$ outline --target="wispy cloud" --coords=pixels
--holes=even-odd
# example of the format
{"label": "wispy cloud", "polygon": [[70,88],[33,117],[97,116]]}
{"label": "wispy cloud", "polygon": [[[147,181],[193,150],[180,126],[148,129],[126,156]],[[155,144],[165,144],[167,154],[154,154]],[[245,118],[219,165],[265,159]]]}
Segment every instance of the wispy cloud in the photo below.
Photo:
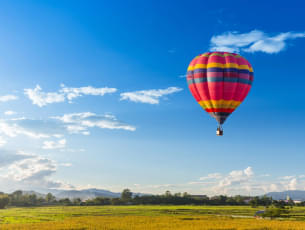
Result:
{"label": "wispy cloud", "polygon": [[18,97],[14,95],[3,95],[5,96],[0,96],[0,102],[5,102],[15,100],[19,99],[18,98]]}
{"label": "wispy cloud", "polygon": [[19,151],[13,152],[15,151],[11,151],[0,149],[0,168],[2,168],[11,164],[17,161],[19,161],[25,159],[31,158],[32,156]]}
{"label": "wispy cloud", "polygon": [[5,140],[1,135],[0,138],[0,147],[4,146],[7,142],[6,138]]}
{"label": "wispy cloud", "polygon": [[182,91],[182,88],[174,87],[169,87],[165,89],[157,89],[145,90],[129,92],[121,93],[120,96],[121,96],[120,100],[127,100],[135,102],[153,104],[159,104],[161,98],[167,95]]}
{"label": "wispy cloud", "polygon": [[49,136],[48,134],[36,132],[33,131],[22,127],[15,123],[11,123],[7,121],[1,120],[0,121],[0,134],[10,137],[15,137],[19,135],[23,135],[32,138],[37,139],[44,138],[48,138]]}
{"label": "wispy cloud", "polygon": [[84,95],[103,96],[106,94],[109,94],[114,93],[118,90],[115,88],[110,88],[106,87],[102,88],[95,88],[90,86],[77,88],[73,88],[65,87],[64,85],[60,85],[62,86],[62,90],[61,88],[60,92],[64,93],[69,101],[70,101],[75,98],[80,97]]}
{"label": "wispy cloud", "polygon": [[274,35],[269,35],[262,31],[258,30],[254,30],[247,33],[229,32],[223,33],[225,34],[217,35],[212,37],[210,43],[210,50],[213,51],[242,52],[240,51],[252,53],[257,52],[262,52],[270,54],[277,53],[284,50],[287,46],[288,40],[292,40],[298,38],[305,38],[305,32],[295,33],[297,32],[287,32],[281,33]]}
{"label": "wispy cloud", "polygon": [[44,141],[43,144],[42,148],[45,149],[60,149],[65,148],[66,144],[66,139],[61,139],[57,141]]}
{"label": "wispy cloud", "polygon": [[208,174],[208,176],[200,177],[199,181],[200,180],[202,181],[205,180],[214,179],[218,179],[222,178],[222,174],[218,173],[211,173],[213,174]]}
{"label": "wispy cloud", "polygon": [[117,89],[115,88],[110,88],[106,87],[102,88],[95,88],[91,86],[75,88],[67,87],[62,84],[60,90],[56,92],[43,92],[41,87],[38,85],[33,89],[24,89],[24,92],[32,102],[34,104],[40,107],[46,106],[48,104],[63,102],[67,100],[70,104],[74,98],[80,97],[84,95],[103,96],[103,95],[113,93],[117,91]]}
{"label": "wispy cloud", "polygon": [[66,114],[62,116],[60,116],[52,117],[64,123],[66,128],[68,132],[73,133],[80,133],[86,135],[90,134],[89,132],[89,128],[93,128],[95,127],[103,129],[118,129],[130,131],[135,131],[136,129],[134,126],[126,124],[118,120],[115,116],[110,114],[98,115],[94,113],[88,112],[85,112],[81,113],[76,113]]}
{"label": "wispy cloud", "polygon": [[285,180],[289,180],[294,178],[297,176],[284,176],[279,178],[279,179]]}
{"label": "wispy cloud", "polygon": [[61,163],[60,166],[67,167],[71,167],[73,165],[70,163]]}
{"label": "wispy cloud", "polygon": [[6,111],[5,110],[4,115],[5,115],[9,116],[17,114],[15,113],[17,112],[10,110]]}

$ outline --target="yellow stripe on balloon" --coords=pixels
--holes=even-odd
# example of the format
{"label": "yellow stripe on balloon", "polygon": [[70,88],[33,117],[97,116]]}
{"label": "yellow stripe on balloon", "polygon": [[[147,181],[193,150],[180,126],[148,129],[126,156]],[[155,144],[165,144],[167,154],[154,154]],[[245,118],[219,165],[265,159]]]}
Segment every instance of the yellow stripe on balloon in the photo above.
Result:
{"label": "yellow stripe on balloon", "polygon": [[205,53],[200,56],[205,57],[217,56],[224,57],[231,56],[237,58],[242,58],[242,56],[230,53],[225,53],[223,54],[217,53],[213,52],[215,53]]}
{"label": "yellow stripe on balloon", "polygon": [[187,70],[190,71],[198,69],[209,68],[230,68],[243,69],[250,70],[248,71],[253,72],[253,69],[247,65],[239,65],[235,63],[228,63],[224,64],[218,63],[210,63],[206,64],[198,64],[191,66],[189,66]]}
{"label": "yellow stripe on balloon", "polygon": [[220,99],[222,100],[203,100],[198,102],[202,108],[203,107],[205,109],[217,108],[230,109],[234,109],[238,107],[241,103],[241,101],[230,100],[226,100]]}

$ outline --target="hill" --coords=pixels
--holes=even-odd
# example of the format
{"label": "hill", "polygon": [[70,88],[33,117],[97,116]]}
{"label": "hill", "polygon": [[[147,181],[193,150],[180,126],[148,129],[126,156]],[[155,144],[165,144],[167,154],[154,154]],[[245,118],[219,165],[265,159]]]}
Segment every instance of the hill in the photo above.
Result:
{"label": "hill", "polygon": [[285,200],[288,195],[291,199],[296,200],[305,201],[305,191],[303,190],[286,190],[288,191],[278,192],[272,192],[265,194],[266,196],[271,197],[275,200]]}
{"label": "hill", "polygon": [[52,194],[58,198],[70,198],[68,199],[81,198],[82,200],[91,199],[97,197],[102,197],[113,198],[120,197],[120,193],[117,193],[106,190],[97,189],[93,188],[94,189],[75,190],[56,190],[50,191]]}

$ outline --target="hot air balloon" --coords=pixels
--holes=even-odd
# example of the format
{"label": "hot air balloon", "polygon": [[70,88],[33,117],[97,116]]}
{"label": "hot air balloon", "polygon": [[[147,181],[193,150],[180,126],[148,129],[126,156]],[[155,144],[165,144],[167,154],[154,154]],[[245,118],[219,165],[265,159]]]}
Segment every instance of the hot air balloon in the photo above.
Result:
{"label": "hot air balloon", "polygon": [[202,108],[218,121],[218,127],[216,133],[219,137],[223,135],[222,125],[230,114],[238,107],[245,98],[250,90],[253,79],[253,70],[250,63],[244,58],[238,54],[225,52],[207,52],[194,58],[189,65],[187,71],[187,82],[190,90],[193,96]]}

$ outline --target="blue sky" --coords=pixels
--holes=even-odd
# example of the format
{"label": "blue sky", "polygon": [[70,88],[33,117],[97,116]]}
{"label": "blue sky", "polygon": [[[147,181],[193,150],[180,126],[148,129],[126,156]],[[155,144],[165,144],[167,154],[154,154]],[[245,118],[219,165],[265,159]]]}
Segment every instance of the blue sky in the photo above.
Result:
{"label": "blue sky", "polygon": [[[77,189],[94,187],[119,191],[127,187],[136,192],[161,193],[167,190],[197,194],[261,194],[268,191],[277,191],[289,189],[305,189],[304,152],[305,146],[304,97],[303,88],[305,84],[303,66],[305,55],[305,27],[303,17],[304,4],[292,1],[289,5],[276,1],[261,4],[248,1],[220,1],[216,3],[197,1],[143,1],[1,1],[0,6],[0,20],[4,22],[0,28],[0,146],[0,190],[11,191],[19,188],[40,190],[52,188]],[[242,105],[229,117],[224,126],[224,137],[215,136],[216,121],[200,108],[189,92],[184,75],[190,61],[197,55],[211,50],[220,50],[240,53],[253,65],[255,78],[251,91]]]}

